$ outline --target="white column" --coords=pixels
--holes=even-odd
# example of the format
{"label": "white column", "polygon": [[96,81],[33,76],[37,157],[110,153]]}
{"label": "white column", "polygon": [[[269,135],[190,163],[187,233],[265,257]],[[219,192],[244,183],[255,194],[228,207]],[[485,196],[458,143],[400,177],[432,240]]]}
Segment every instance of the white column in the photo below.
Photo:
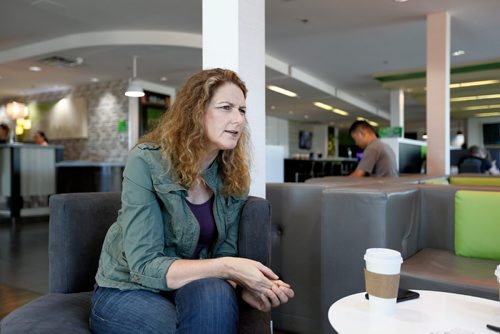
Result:
{"label": "white column", "polygon": [[265,0],[203,0],[203,68],[223,67],[236,71],[245,82],[249,92],[247,98],[247,118],[250,128],[253,151],[253,167],[251,173],[252,180],[250,193],[255,196],[265,197],[265,90]]}
{"label": "white column", "polygon": [[427,175],[448,175],[450,172],[450,110],[449,106],[450,102],[449,92],[450,72],[450,18],[448,12],[442,12],[427,15],[427,58],[426,81],[427,92],[426,97],[427,147]]}
{"label": "white column", "polygon": [[136,144],[139,138],[139,103],[138,98],[134,97],[128,97],[128,125],[127,123],[128,130],[128,149],[131,150]]}
{"label": "white column", "polygon": [[390,123],[391,127],[399,127],[403,128],[403,135],[404,133],[404,93],[403,89],[395,89],[390,91]]}

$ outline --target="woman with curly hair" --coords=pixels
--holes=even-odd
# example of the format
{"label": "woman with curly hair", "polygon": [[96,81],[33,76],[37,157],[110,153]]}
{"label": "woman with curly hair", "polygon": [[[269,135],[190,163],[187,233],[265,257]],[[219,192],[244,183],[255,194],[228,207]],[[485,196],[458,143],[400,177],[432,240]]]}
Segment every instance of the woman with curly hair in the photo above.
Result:
{"label": "woman with curly hair", "polygon": [[294,291],[267,267],[256,261],[237,257],[237,235],[241,209],[246,199],[250,184],[249,137],[246,118],[246,87],[236,73],[222,69],[203,70],[192,76],[178,93],[175,101],[154,130],[142,138],[130,152],[123,177],[122,206],[116,222],[110,227],[103,245],[92,303],[90,319],[91,329],[96,333],[236,333],[239,314],[235,287],[241,290],[241,298],[256,309],[265,311],[288,301]]}

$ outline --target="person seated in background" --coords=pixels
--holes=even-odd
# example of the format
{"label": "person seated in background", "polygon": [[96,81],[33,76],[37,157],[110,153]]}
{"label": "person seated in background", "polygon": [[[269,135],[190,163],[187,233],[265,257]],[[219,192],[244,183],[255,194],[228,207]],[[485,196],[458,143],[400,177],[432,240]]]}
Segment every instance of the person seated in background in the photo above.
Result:
{"label": "person seated in background", "polygon": [[9,141],[10,129],[8,125],[4,123],[1,123],[0,126],[0,144],[8,143]]}
{"label": "person seated in background", "polygon": [[48,140],[44,132],[39,130],[34,134],[34,140],[36,144],[43,146],[47,146],[48,144]]}
{"label": "person seated in background", "polygon": [[388,145],[379,140],[375,131],[369,123],[365,121],[356,121],[350,127],[349,132],[355,142],[355,144],[363,150],[362,158],[355,170],[349,175],[353,177],[373,176],[380,177],[398,177],[398,173],[396,159],[394,152]]}
{"label": "person seated in background", "polygon": [[458,165],[459,173],[477,173],[495,175],[500,175],[500,173],[496,165],[496,161],[491,161],[487,158],[488,154],[487,150],[477,145],[473,145],[469,147],[467,155],[463,157],[458,161]]}

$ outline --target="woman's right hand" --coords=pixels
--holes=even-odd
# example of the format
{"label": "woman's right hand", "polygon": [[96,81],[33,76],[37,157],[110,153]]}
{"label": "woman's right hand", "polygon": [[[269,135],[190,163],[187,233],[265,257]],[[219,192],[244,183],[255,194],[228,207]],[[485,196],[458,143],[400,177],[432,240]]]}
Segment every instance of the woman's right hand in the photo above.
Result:
{"label": "woman's right hand", "polygon": [[254,295],[258,296],[264,293],[275,285],[274,281],[278,280],[278,277],[271,269],[256,261],[248,259],[235,257],[226,257],[221,258],[227,271],[227,276],[226,278],[234,281],[245,289],[249,290]]}

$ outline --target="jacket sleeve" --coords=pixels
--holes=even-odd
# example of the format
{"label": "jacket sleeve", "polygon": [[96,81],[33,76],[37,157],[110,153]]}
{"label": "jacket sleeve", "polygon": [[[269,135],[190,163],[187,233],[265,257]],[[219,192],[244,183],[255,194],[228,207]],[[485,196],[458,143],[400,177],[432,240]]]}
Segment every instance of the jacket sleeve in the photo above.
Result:
{"label": "jacket sleeve", "polygon": [[164,256],[164,224],[159,203],[155,195],[151,177],[151,173],[147,158],[147,154],[141,153],[142,149],[134,148],[130,154],[124,172],[122,195],[122,207],[118,222],[121,227],[123,235],[123,248],[125,257],[130,269],[130,277],[133,282],[152,289],[161,290],[171,290],[167,287],[166,276],[169,267],[176,258]]}

